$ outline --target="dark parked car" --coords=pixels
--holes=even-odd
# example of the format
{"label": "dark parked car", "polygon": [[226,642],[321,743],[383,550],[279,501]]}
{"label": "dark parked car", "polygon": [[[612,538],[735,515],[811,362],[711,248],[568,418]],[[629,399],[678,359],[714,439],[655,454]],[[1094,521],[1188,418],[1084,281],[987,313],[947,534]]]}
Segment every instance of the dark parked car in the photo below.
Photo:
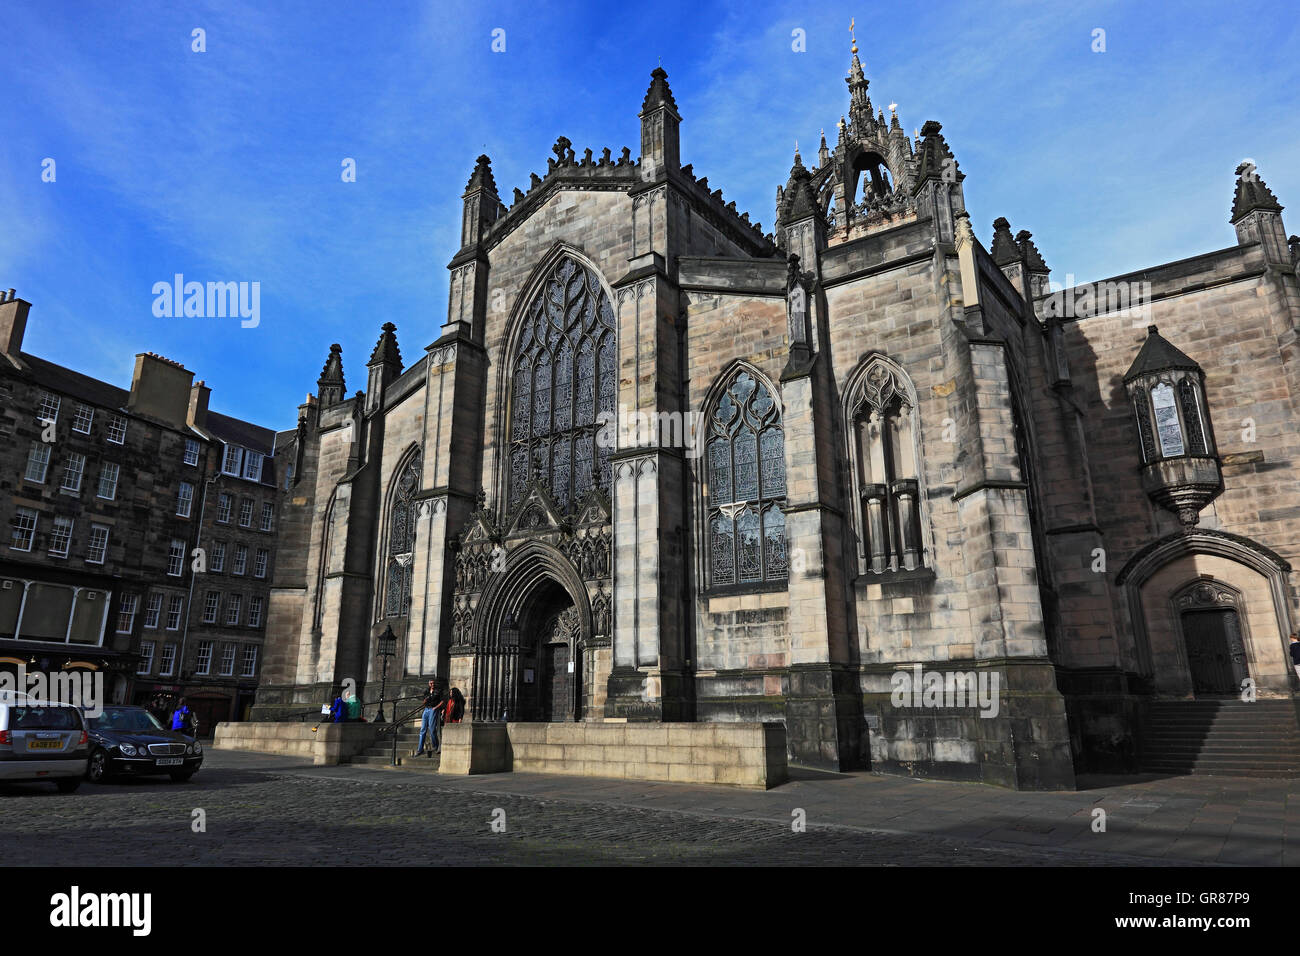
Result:
{"label": "dark parked car", "polygon": [[87,716],[91,749],[85,772],[88,779],[98,783],[117,775],[128,776],[167,774],[175,781],[188,781],[200,767],[203,758],[201,745],[194,739],[166,728],[145,708],[136,706],[108,706],[98,717]]}

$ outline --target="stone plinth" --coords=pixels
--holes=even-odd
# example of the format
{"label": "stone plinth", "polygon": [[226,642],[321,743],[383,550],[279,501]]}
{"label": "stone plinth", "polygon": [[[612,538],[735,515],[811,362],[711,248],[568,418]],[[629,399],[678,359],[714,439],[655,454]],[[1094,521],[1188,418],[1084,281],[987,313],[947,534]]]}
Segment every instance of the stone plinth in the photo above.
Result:
{"label": "stone plinth", "polygon": [[250,721],[246,722],[223,722],[216,726],[213,749],[238,750],[309,757],[318,765],[336,765],[372,746],[376,739],[380,725],[361,722],[334,723]]}

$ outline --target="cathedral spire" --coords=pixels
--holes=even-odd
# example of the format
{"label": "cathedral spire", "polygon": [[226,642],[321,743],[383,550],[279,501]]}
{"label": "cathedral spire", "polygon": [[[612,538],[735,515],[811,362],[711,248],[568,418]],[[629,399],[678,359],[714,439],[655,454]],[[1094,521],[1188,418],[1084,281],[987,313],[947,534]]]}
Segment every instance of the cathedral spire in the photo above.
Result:
{"label": "cathedral spire", "polygon": [[854,29],[855,21],[851,18],[850,29],[852,40],[851,52],[852,56],[849,73],[845,80],[850,92],[850,116],[855,127],[859,130],[865,129],[873,120],[871,103],[867,93],[869,82],[866,78],[859,58]]}

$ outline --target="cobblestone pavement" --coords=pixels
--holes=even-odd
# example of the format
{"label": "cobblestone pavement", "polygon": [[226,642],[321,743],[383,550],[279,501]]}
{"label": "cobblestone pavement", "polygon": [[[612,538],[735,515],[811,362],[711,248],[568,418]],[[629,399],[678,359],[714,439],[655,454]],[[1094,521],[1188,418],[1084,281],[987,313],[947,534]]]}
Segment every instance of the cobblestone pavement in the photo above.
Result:
{"label": "cobblestone pavement", "polygon": [[[380,865],[433,863],[559,865],[608,864],[849,864],[966,866],[975,865],[1127,865],[1172,862],[1052,846],[1032,846],[920,833],[890,832],[809,820],[806,832],[792,832],[788,799],[770,803],[766,820],[713,810],[634,806],[608,788],[589,797],[490,792],[497,778],[453,778],[368,768],[319,768],[287,758],[209,751],[204,769],[190,784],[172,784],[166,777],[100,785],[84,784],[76,794],[60,795],[48,784],[23,784],[0,788],[0,862],[10,865],[311,865],[329,863]],[[766,795],[690,788],[716,806]],[[206,816],[206,832],[193,832],[192,821],[200,808]],[[505,832],[491,831],[493,817],[504,818]],[[527,785],[545,784],[545,778],[531,777]]]}

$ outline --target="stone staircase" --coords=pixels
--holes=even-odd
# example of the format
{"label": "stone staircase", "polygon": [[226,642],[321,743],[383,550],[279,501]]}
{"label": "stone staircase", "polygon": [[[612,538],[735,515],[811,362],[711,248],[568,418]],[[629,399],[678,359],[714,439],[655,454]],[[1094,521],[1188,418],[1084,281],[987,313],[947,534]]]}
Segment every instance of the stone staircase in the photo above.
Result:
{"label": "stone staircase", "polygon": [[1152,701],[1143,736],[1143,771],[1173,775],[1212,774],[1260,777],[1300,777],[1300,729],[1294,702],[1290,700],[1261,700],[1251,703],[1231,700]]}
{"label": "stone staircase", "polygon": [[[440,755],[435,753],[430,757],[413,755],[418,743],[419,733],[419,725],[406,724],[398,731],[397,752],[398,769],[414,770],[426,772],[437,772],[440,762]],[[376,744],[345,761],[351,765],[370,766],[385,768],[392,768],[392,737],[387,733],[383,733]]]}

